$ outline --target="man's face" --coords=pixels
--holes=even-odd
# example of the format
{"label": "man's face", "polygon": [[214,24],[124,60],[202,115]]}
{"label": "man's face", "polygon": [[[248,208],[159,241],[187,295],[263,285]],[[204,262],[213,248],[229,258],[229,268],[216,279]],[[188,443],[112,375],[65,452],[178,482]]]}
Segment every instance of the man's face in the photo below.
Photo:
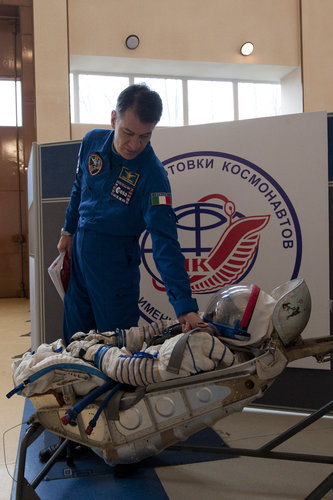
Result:
{"label": "man's face", "polygon": [[113,144],[116,151],[119,154],[124,158],[130,160],[136,158],[144,149],[151,138],[152,132],[155,127],[155,123],[142,123],[134,113],[132,108],[128,108],[121,116],[118,116],[115,111],[112,111],[111,120],[111,125],[115,132],[114,135],[114,140]]}

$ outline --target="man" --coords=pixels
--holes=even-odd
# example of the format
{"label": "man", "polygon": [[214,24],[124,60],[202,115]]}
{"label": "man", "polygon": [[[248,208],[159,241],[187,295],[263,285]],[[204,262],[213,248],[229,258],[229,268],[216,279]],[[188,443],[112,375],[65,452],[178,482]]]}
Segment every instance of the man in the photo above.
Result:
{"label": "man", "polygon": [[111,115],[112,130],[92,130],[84,137],[80,151],[76,177],[58,247],[59,252],[65,251],[71,255],[71,276],[64,303],[64,339],[67,345],[73,334],[79,331],[86,332],[94,328],[101,332],[137,326],[139,318],[139,271],[140,257],[139,238],[143,231],[148,230],[151,236],[154,260],[164,283],[170,301],[185,332],[195,327],[201,321],[196,300],[192,298],[189,280],[184,264],[184,260],[177,238],[176,219],[171,204],[171,190],[164,167],[156,156],[150,143],[152,133],[162,114],[162,103],[159,95],[144,85],[131,85],[119,95],[116,108]]}

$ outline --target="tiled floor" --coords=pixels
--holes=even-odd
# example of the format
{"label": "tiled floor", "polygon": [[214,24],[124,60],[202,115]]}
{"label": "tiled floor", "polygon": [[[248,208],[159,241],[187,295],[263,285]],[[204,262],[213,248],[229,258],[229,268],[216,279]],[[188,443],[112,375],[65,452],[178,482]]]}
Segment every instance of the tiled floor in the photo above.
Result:
{"label": "tiled floor", "polygon": [[[255,458],[251,457],[242,457],[225,460],[160,468],[155,470],[170,500],[182,500],[188,498],[199,500],[206,498],[217,500],[246,500],[303,499],[323,480],[333,471],[332,465]],[[20,427],[10,430],[13,426],[21,424],[24,399],[16,395],[8,401],[4,395],[12,388],[11,371],[12,357],[23,353],[30,348],[30,337],[25,335],[30,331],[29,314],[29,301],[25,299],[0,299],[0,350],[1,426],[2,435],[5,431],[6,464],[12,476],[16,458]],[[270,440],[302,419],[303,415],[273,413],[250,409],[246,409],[241,413],[237,413],[223,419],[215,425],[215,429],[229,446],[238,447],[257,448]],[[276,450],[284,451],[325,455],[332,455],[333,445],[333,418],[322,418]],[[9,500],[13,481],[8,474],[5,464],[3,443],[1,439],[0,482],[0,500]],[[324,498],[328,500],[333,498],[332,489]],[[111,498],[102,493],[95,498]]]}
{"label": "tiled floor", "polygon": [[[188,496],[192,500],[202,500],[206,486],[208,488],[210,498],[232,500],[246,499],[250,500],[297,499],[304,499],[322,481],[333,471],[333,465],[328,465],[248,457],[242,457],[204,464],[193,464],[170,468],[160,469],[157,472],[170,499],[181,500],[181,491],[186,491]],[[246,409],[241,413],[235,414],[221,420],[214,427],[228,445],[233,447],[242,448],[252,448],[256,449],[271,440],[278,434],[286,430],[292,426],[304,416],[268,413]],[[333,445],[333,419],[329,418],[316,423],[275,450],[280,451],[326,455],[332,455]],[[333,500],[333,490],[324,497]]]}
{"label": "tiled floor", "polygon": [[[30,337],[25,335],[30,332],[30,323],[29,300],[25,299],[0,299],[0,375],[1,411],[0,415],[1,423],[1,434],[6,433],[0,444],[1,453],[0,464],[0,500],[9,500],[12,485],[12,481],[5,467],[5,459],[10,473],[13,475],[17,452],[18,441],[22,419],[24,401],[23,397],[14,397],[7,399],[6,394],[12,389],[13,385],[11,371],[12,357],[23,353],[29,349],[31,344]],[[5,457],[4,452],[3,441],[5,444]],[[18,426],[11,430],[13,426]]]}

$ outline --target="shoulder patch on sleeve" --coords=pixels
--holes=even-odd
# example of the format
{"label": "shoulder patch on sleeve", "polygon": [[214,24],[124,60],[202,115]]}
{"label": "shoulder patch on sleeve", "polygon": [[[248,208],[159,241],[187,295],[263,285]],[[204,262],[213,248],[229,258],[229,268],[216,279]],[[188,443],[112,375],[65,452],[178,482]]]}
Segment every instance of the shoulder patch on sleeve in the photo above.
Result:
{"label": "shoulder patch on sleeve", "polygon": [[165,205],[172,205],[172,197],[171,193],[151,193],[151,200],[152,206]]}

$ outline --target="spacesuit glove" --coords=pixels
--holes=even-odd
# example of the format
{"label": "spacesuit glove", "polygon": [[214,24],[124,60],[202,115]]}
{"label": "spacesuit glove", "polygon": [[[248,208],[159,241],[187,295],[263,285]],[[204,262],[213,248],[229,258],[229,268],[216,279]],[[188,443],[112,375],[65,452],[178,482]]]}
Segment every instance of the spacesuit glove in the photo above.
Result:
{"label": "spacesuit glove", "polygon": [[106,343],[104,344],[112,343],[112,338],[116,337],[115,336],[115,332],[109,332],[97,333],[96,330],[90,330],[89,333],[78,332],[73,335],[71,339],[73,341],[82,340],[87,341],[91,341],[95,339],[101,343]]}
{"label": "spacesuit glove", "polygon": [[158,320],[149,324],[140,327],[140,329],[142,333],[144,342],[148,344],[151,340],[151,339],[155,337],[159,337],[163,334],[165,329],[170,327],[176,324],[178,324],[178,320],[174,319],[176,320]]}
{"label": "spacesuit glove", "polygon": [[70,353],[73,357],[80,358],[84,358],[85,360],[85,355],[88,349],[92,346],[96,345],[96,344],[100,345],[99,340],[96,338],[93,339],[88,341],[86,340],[75,340],[73,341],[66,347],[66,351]]}
{"label": "spacesuit glove", "polygon": [[112,336],[114,336],[114,332],[97,333],[96,330],[89,330],[91,331],[87,333],[81,332],[77,332],[72,336],[71,340],[88,340],[98,339],[98,341],[102,341]]}
{"label": "spacesuit glove", "polygon": [[87,348],[87,350],[83,356],[83,359],[90,362],[94,362],[94,358],[97,350],[101,347],[101,344],[95,344],[91,346]]}
{"label": "spacesuit glove", "polygon": [[72,343],[73,341],[82,340],[86,340],[89,334],[90,335],[96,333],[96,331],[91,329],[89,333],[87,333],[79,331],[74,334],[71,338]]}

